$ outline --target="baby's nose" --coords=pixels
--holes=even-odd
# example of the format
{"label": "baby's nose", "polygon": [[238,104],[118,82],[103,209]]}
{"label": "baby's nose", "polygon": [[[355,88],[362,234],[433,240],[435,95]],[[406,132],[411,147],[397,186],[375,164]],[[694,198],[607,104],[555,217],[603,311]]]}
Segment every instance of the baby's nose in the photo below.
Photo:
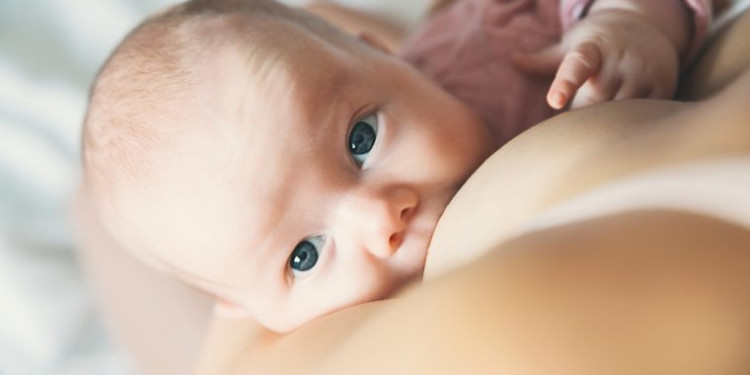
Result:
{"label": "baby's nose", "polygon": [[351,238],[353,244],[358,247],[363,248],[380,258],[385,258],[395,253],[402,243],[408,223],[418,204],[418,196],[412,189],[401,187],[388,188],[377,191],[361,191],[349,196],[344,204],[344,214],[341,218],[346,232],[346,236]]}

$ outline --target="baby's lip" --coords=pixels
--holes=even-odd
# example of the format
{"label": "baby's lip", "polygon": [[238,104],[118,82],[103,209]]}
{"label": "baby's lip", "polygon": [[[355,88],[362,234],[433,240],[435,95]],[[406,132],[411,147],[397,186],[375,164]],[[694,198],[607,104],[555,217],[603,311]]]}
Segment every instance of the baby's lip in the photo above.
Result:
{"label": "baby's lip", "polygon": [[404,232],[401,243],[397,251],[401,253],[408,253],[414,256],[415,252],[420,254],[422,264],[419,268],[421,274],[423,270],[429,248],[436,228],[440,218],[445,210],[453,194],[446,192],[442,192],[428,197],[422,196],[421,203],[411,215]]}
{"label": "baby's lip", "polygon": [[413,241],[420,241],[419,245],[426,254],[430,244],[436,227],[443,210],[438,213],[420,210],[419,212],[415,212],[404,234],[402,245],[409,239]]}
{"label": "baby's lip", "polygon": [[409,236],[409,235],[427,238],[427,243],[431,238],[437,223],[438,217],[433,218],[430,212],[426,212],[420,210],[414,213],[406,229],[405,235]]}
{"label": "baby's lip", "polygon": [[427,243],[428,247],[431,242],[436,228],[450,201],[450,196],[448,199],[440,200],[436,206],[438,206],[425,225],[426,225],[425,231],[428,238]]}
{"label": "baby's lip", "polygon": [[412,224],[408,230],[413,233],[423,236],[431,236],[434,229],[436,225],[436,221],[432,221],[425,217],[426,218],[419,218],[423,220],[413,220]]}

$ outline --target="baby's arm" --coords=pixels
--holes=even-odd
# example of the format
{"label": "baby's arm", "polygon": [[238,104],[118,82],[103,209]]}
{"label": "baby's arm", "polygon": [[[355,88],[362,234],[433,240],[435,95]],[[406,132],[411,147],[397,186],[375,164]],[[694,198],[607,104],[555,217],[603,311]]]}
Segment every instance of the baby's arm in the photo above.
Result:
{"label": "baby's arm", "polygon": [[75,202],[75,220],[77,224],[78,255],[108,327],[113,334],[114,340],[139,374],[152,375],[176,375],[189,374],[197,361],[211,316],[212,301],[203,294],[168,276],[151,269],[119,247],[102,227],[83,193],[79,192]]}
{"label": "baby's arm", "polygon": [[597,0],[592,3],[586,17],[566,31],[560,43],[535,54],[517,56],[518,66],[525,70],[537,73],[557,73],[548,93],[548,102],[553,108],[560,109],[569,103],[573,108],[604,101],[637,97],[652,98],[671,98],[676,89],[681,59],[687,56],[691,39],[689,15],[683,0]]}

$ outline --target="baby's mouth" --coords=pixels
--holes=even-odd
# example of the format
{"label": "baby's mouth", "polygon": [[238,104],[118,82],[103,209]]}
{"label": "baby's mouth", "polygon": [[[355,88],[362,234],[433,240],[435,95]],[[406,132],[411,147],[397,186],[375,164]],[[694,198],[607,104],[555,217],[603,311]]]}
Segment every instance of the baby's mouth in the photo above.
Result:
{"label": "baby's mouth", "polygon": [[414,237],[411,239],[419,241],[415,245],[420,248],[413,250],[418,250],[421,256],[418,276],[421,280],[427,256],[439,221],[443,214],[450,200],[443,197],[436,197],[432,201],[430,205],[423,205],[417,208],[417,212],[414,212],[412,219],[402,240],[406,241],[408,237]]}
{"label": "baby's mouth", "polygon": [[438,224],[443,216],[448,205],[452,198],[456,194],[454,193],[447,197],[448,198],[441,197],[438,199],[436,213],[433,220],[430,223],[427,244],[427,248],[426,253],[429,249],[433,239],[435,230]]}

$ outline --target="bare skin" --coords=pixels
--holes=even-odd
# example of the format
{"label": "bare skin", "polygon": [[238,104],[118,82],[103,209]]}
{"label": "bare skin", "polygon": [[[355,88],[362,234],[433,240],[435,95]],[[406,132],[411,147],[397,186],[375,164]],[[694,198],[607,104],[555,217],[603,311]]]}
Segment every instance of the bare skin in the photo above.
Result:
{"label": "bare skin", "polygon": [[[489,234],[495,238],[460,235],[465,228],[480,225],[474,234],[483,232],[482,226],[496,218],[506,200],[489,201],[483,198],[480,212],[471,202],[482,196],[480,189],[501,187],[513,172],[496,158],[477,173],[480,183],[467,185],[445,214],[431,253],[451,249],[444,241],[462,241],[462,250],[477,251],[478,260],[406,292],[396,300],[363,305],[327,316],[285,337],[256,331],[253,324],[243,321],[214,320],[200,374],[231,373],[397,373],[543,373],[555,369],[567,373],[696,373],[742,373],[750,368],[747,316],[750,312],[750,252],[750,233],[746,230],[708,217],[665,211],[639,211],[558,228],[504,241],[504,229]],[[720,112],[739,129],[750,114],[735,105],[731,111],[726,101],[715,101],[701,109]],[[557,126],[580,124],[583,117],[570,115],[554,122]],[[663,131],[676,117],[652,123]],[[525,215],[542,207],[537,206],[509,212]],[[602,165],[624,165],[618,157],[611,157]],[[750,152],[750,137],[745,137],[744,152]],[[744,95],[750,88],[750,77],[746,77]],[[658,348],[668,348],[670,353],[660,356]],[[533,193],[546,197],[550,190]],[[619,120],[627,120],[627,112],[623,111]],[[664,163],[674,156],[665,152]],[[633,109],[638,103],[621,103]],[[464,212],[473,206],[471,217]],[[686,331],[686,327],[699,327],[694,331]],[[295,361],[286,360],[294,352]],[[212,356],[221,352],[221,359]]]}
{"label": "bare skin", "polygon": [[126,349],[125,353],[136,369],[145,374],[188,374],[195,368],[211,317],[213,300],[206,295],[167,275],[155,271],[119,247],[116,242],[107,235],[93,216],[87,202],[79,196],[75,204],[75,220],[77,224],[79,256],[87,276],[94,281],[92,286],[103,314],[116,342]]}
{"label": "bare skin", "polygon": [[[430,251],[436,265],[440,256],[452,257],[457,246],[476,255],[467,265],[403,293],[399,299],[363,305],[324,317],[289,335],[279,336],[257,331],[248,322],[214,320],[199,374],[230,373],[526,373],[613,373],[666,374],[744,373],[750,370],[750,325],[746,318],[750,313],[750,232],[726,222],[697,215],[665,211],[635,211],[553,229],[508,240],[515,224],[548,206],[635,171],[693,161],[707,157],[750,152],[750,139],[746,124],[750,114],[744,102],[750,95],[750,74],[709,101],[698,104],[639,101],[611,103],[553,118],[496,153],[468,182],[446,211]],[[519,180],[518,166],[538,171]],[[486,188],[496,192],[496,200],[483,199]],[[575,150],[550,148],[553,143],[572,145]],[[498,228],[500,217],[517,219]],[[750,18],[747,14],[737,25],[746,25]],[[427,264],[436,276],[441,269]],[[704,125],[721,124],[721,129]],[[542,168],[528,168],[529,162]]]}
{"label": "bare skin", "polygon": [[[685,160],[703,157],[710,153],[729,152],[744,147],[742,134],[746,129],[742,124],[709,117],[699,121],[693,117],[704,110],[686,111],[696,103],[657,101],[631,101],[626,104],[614,102],[586,110],[565,113],[523,134],[494,154],[467,183],[456,197],[471,196],[463,199],[455,199],[446,211],[456,213],[442,217],[440,225],[452,230],[438,230],[432,245],[426,277],[432,277],[448,267],[474,258],[479,251],[506,240],[517,227],[534,214],[551,205],[600,184],[636,171]],[[739,41],[750,33],[750,17],[746,14],[717,40],[683,81],[683,96],[692,99],[707,99],[740,75],[750,64],[750,46]],[[684,112],[684,119],[671,121],[676,125],[663,126],[664,130],[645,131],[656,121]],[[484,205],[481,197],[490,196],[514,197],[497,206]],[[570,137],[575,147],[552,136],[555,128],[571,132],[564,137]],[[466,236],[455,236],[454,233],[471,233],[471,246],[466,245]],[[484,219],[476,222],[464,220],[478,213]],[[659,147],[640,147],[632,142],[659,144]],[[704,123],[735,128],[722,131],[714,126],[706,127]],[[443,250],[458,246],[464,248],[460,253]],[[552,154],[556,157],[537,158],[540,153]],[[720,110],[705,113],[722,116]],[[501,183],[504,179],[514,181],[510,184]],[[641,140],[632,139],[635,133]],[[621,149],[613,153],[613,146]],[[523,173],[517,169],[523,165]]]}
{"label": "bare skin", "polygon": [[[520,265],[520,275],[527,271],[529,276],[538,270],[549,260],[537,255],[530,255],[520,260],[511,261],[496,255],[501,252],[492,251],[501,247],[526,248],[531,247],[538,250],[529,251],[528,254],[543,254],[546,245],[560,235],[557,231],[538,235],[530,240],[522,239],[499,246],[502,238],[476,237],[477,241],[470,243],[474,238],[464,236],[456,239],[468,248],[481,249],[475,253],[488,252],[492,254],[486,258],[485,264],[475,263],[452,276],[407,293],[406,298],[394,300],[384,303],[369,304],[346,310],[324,318],[305,328],[285,337],[280,337],[260,331],[253,325],[240,321],[214,321],[201,368],[200,373],[238,373],[249,372],[253,370],[283,373],[298,371],[308,373],[317,368],[322,373],[335,373],[339,370],[349,368],[351,374],[352,362],[356,360],[370,365],[373,373],[381,373],[385,370],[376,365],[387,366],[399,367],[398,357],[392,363],[388,359],[403,348],[409,348],[410,359],[401,358],[416,367],[400,366],[404,369],[411,369],[410,373],[430,369],[422,366],[433,366],[448,373],[453,366],[471,364],[477,366],[473,371],[493,371],[502,369],[495,367],[478,367],[486,365],[498,365],[487,360],[482,348],[494,348],[498,345],[515,345],[520,336],[502,335],[507,341],[502,342],[482,341],[477,338],[492,340],[486,335],[477,336],[471,329],[467,329],[452,315],[459,304],[449,301],[460,301],[464,313],[473,309],[481,315],[481,306],[516,306],[513,296],[529,290],[523,288],[555,288],[554,280],[547,280],[537,285],[522,285],[513,290],[506,290],[501,293],[494,293],[494,288],[505,280],[496,279],[499,270],[516,269],[510,265]],[[165,285],[153,272],[145,271],[140,278],[134,280],[124,277],[119,286],[108,290],[114,293],[103,293],[110,301],[110,312],[124,311],[123,305],[129,310],[142,303],[144,298],[153,301],[162,301],[174,308],[172,316],[182,315],[186,319],[177,321],[173,319],[155,319],[146,315],[134,317],[130,313],[130,329],[120,326],[121,336],[131,336],[129,347],[141,352],[140,358],[148,357],[147,373],[185,373],[191,358],[197,350],[195,337],[202,337],[205,324],[205,317],[210,307],[208,301],[188,292],[191,302],[168,301],[165,297],[172,295],[154,287],[154,285]],[[525,141],[511,143],[498,154],[513,155],[518,158],[518,166],[529,162],[533,154],[528,147],[543,141],[545,133],[549,137],[553,136],[555,129],[569,129],[575,127],[579,129],[566,135],[571,138],[582,139],[581,144],[585,146],[565,158],[549,157],[548,162],[553,162],[559,167],[565,167],[563,172],[552,168],[546,172],[540,171],[537,182],[547,182],[560,180],[574,166],[600,154],[595,152],[597,141],[612,139],[629,132],[628,124],[639,123],[649,119],[656,121],[685,110],[685,105],[670,103],[659,104],[630,102],[610,104],[585,111],[573,112],[568,115],[559,117],[540,129],[536,136],[527,136]],[[748,242],[744,232],[739,229],[714,220],[698,217],[678,216],[669,212],[645,213],[636,220],[626,217],[614,217],[595,224],[612,229],[610,222],[622,223],[620,235],[631,233],[641,233],[650,226],[644,225],[648,219],[658,223],[670,223],[676,227],[665,227],[694,237],[684,237],[685,245],[699,244],[701,238],[710,238],[716,234],[713,230],[720,231],[721,237],[726,239],[728,248],[727,254],[718,254],[715,260],[720,263],[732,264],[738,267],[748,263],[741,253],[731,251],[731,245],[738,243],[747,246]],[[517,180],[517,174],[513,174],[517,169],[508,157],[497,157],[492,160],[506,160],[487,164],[478,172],[473,181],[480,181],[484,178],[490,183],[490,172],[497,173],[496,179],[500,181]],[[434,361],[434,351],[441,348],[432,348],[421,351],[415,351],[414,342],[427,349],[426,344],[441,345],[457,342],[466,343],[476,343],[462,349],[459,353],[466,356],[452,364]],[[597,252],[587,253],[586,261],[567,269],[572,274],[581,274],[581,278],[592,278],[598,276],[584,273],[592,263],[596,265],[612,265],[618,250],[612,250],[612,258],[590,257]],[[144,342],[144,330],[134,329],[145,322],[151,321],[153,325],[160,328],[158,337],[150,337],[146,339],[163,344],[153,346],[165,349],[150,356]],[[731,285],[748,285],[747,280],[739,281],[733,278],[738,275],[749,274],[746,270],[737,270],[735,273],[726,272],[726,278],[717,277],[714,281],[717,288],[727,288]],[[725,53],[711,51],[707,56],[718,55],[713,67],[741,66],[742,57],[750,56],[746,54],[731,58]],[[730,80],[731,74],[725,72],[707,74],[703,81],[698,82],[695,97],[700,97],[701,87],[720,87],[720,83],[712,81],[711,77],[721,77],[726,81]],[[492,325],[483,325],[483,329],[508,331],[504,330],[522,317],[519,312],[515,316],[510,314]],[[699,258],[707,254],[700,253],[693,258],[693,262],[676,271],[677,276],[688,277],[693,266],[704,263],[709,258]],[[99,269],[99,265],[91,268],[100,270],[101,274],[112,276],[108,271],[123,268],[128,263],[110,262]],[[642,239],[643,243],[630,242],[636,247],[649,245],[655,248],[665,247],[658,239],[644,235]],[[527,190],[532,197],[548,199],[552,202],[561,197],[550,197],[549,191],[539,188]],[[450,331],[439,332],[443,339],[431,338],[425,335],[427,328],[431,332],[434,327],[450,327]],[[592,132],[603,117],[615,132],[610,134],[602,128],[602,133]],[[88,251],[94,264],[101,263],[110,253]],[[453,207],[461,207],[461,200],[470,201],[472,195],[467,189],[460,194],[468,199],[457,197],[450,210],[460,210]],[[517,212],[523,215],[530,215],[542,208],[532,204],[525,207],[519,207]],[[649,270],[654,272],[654,276],[670,269],[670,264],[655,263]],[[739,314],[748,314],[747,307],[741,299],[737,299],[737,304],[730,307]],[[451,215],[447,213],[442,224],[441,233],[447,233],[446,238],[452,230],[449,225]],[[713,108],[716,116],[726,109],[719,110],[721,106],[731,100],[713,102],[708,109]],[[616,322],[628,317],[621,317],[613,313],[605,316],[609,322]],[[603,281],[604,285],[616,285],[622,278],[614,277]],[[721,40],[732,40],[741,28],[737,27]],[[386,346],[390,350],[390,354],[378,351],[368,345]],[[555,315],[549,316],[539,316],[535,322],[549,322]],[[549,302],[548,311],[563,311],[560,306]],[[532,355],[528,347],[517,357],[517,361],[523,361],[523,355]],[[669,332],[654,332],[653,337],[669,337]],[[570,195],[586,188],[570,186]],[[571,243],[571,247],[579,250],[586,247],[579,243]],[[448,243],[449,239],[440,240],[436,238],[434,246],[439,248],[441,242]],[[602,165],[609,163],[617,163],[619,159],[613,156],[613,161],[601,161]],[[749,17],[746,15],[738,24],[747,25]],[[615,248],[619,243],[604,243],[600,245]],[[734,350],[742,347],[743,343],[735,340]],[[589,227],[577,229],[573,227],[570,232],[590,230]],[[561,347],[567,344],[565,340],[561,339],[555,343]],[[593,177],[588,177],[594,184],[604,182]],[[603,303],[604,301],[591,298],[590,304]],[[721,49],[734,51],[744,44],[739,43],[730,49]],[[372,361],[371,353],[378,353],[378,361]],[[741,296],[747,296],[746,291],[733,290]],[[575,371],[575,363],[567,363],[568,368]],[[713,319],[718,316],[706,315],[700,319]],[[735,112],[734,115],[747,117],[747,113]],[[630,358],[645,358],[624,356],[619,360],[624,361]],[[523,332],[525,338],[535,336],[527,332]],[[627,154],[627,147],[623,146],[624,150],[617,155]],[[576,314],[570,312],[568,319],[574,319]],[[487,206],[487,211],[498,212],[497,208],[493,209]],[[359,329],[355,336],[350,335],[355,328]],[[333,355],[329,355],[332,348],[338,348]],[[622,301],[635,303],[639,301],[625,299]],[[518,202],[524,200],[517,196],[513,201]],[[122,317],[129,314],[120,314],[120,318],[114,317],[122,322]],[[453,221],[460,222],[456,212]],[[503,188],[510,189],[514,187],[502,184]],[[438,266],[431,266],[437,275]],[[735,318],[727,317],[726,321],[733,322]],[[425,308],[430,314],[420,314]],[[97,248],[112,246],[105,243]],[[439,264],[437,254],[433,263]],[[717,361],[718,356],[713,359],[714,363],[728,361]],[[541,335],[545,332],[540,328],[537,333]],[[441,350],[455,350],[449,346]],[[141,265],[134,263],[130,265],[137,268]],[[289,361],[290,356],[294,356],[297,360]],[[577,292],[573,289],[565,290],[570,293]],[[457,357],[443,356],[445,360]],[[488,288],[493,288],[493,293],[488,293]],[[182,335],[187,335],[194,339],[187,339]],[[486,316],[493,316],[489,312],[485,311]],[[352,341],[341,342],[350,337]],[[111,257],[116,257],[115,252],[111,252]],[[730,112],[720,116],[731,116]],[[658,124],[669,124],[666,120]],[[430,315],[431,319],[426,321],[425,317]],[[468,372],[472,369],[460,367]],[[127,304],[128,297],[133,305]],[[476,219],[481,221],[481,216],[477,215]],[[737,107],[732,107],[734,111],[739,111]],[[626,165],[620,168],[626,169],[630,166]],[[530,276],[519,280],[529,280]],[[745,328],[738,324],[735,328]],[[174,369],[179,366],[183,371]],[[701,126],[696,123],[696,130]],[[122,253],[122,258],[129,258]],[[390,338],[381,340],[386,335]],[[181,338],[172,340],[168,337]],[[586,344],[593,346],[593,341]],[[541,297],[539,303],[545,302]],[[561,367],[563,363],[555,363]],[[660,128],[670,128],[666,125]],[[708,303],[707,299],[701,303]],[[732,351],[727,350],[724,355]],[[456,230],[452,233],[460,233]],[[186,312],[192,312],[186,316]],[[539,327],[545,326],[539,323]]]}
{"label": "bare skin", "polygon": [[[312,374],[512,373],[596,374],[605,373],[674,374],[745,373],[748,369],[748,324],[745,318],[750,310],[750,292],[748,288],[749,232],[705,217],[659,211],[614,216],[534,234],[496,247],[487,257],[439,281],[405,293],[401,299],[358,307],[316,322],[288,336],[252,344],[241,340],[225,341],[224,354],[234,353],[224,365],[197,372],[211,374],[277,373],[282,374],[308,373]],[[249,337],[238,322],[214,322],[212,337]]]}

